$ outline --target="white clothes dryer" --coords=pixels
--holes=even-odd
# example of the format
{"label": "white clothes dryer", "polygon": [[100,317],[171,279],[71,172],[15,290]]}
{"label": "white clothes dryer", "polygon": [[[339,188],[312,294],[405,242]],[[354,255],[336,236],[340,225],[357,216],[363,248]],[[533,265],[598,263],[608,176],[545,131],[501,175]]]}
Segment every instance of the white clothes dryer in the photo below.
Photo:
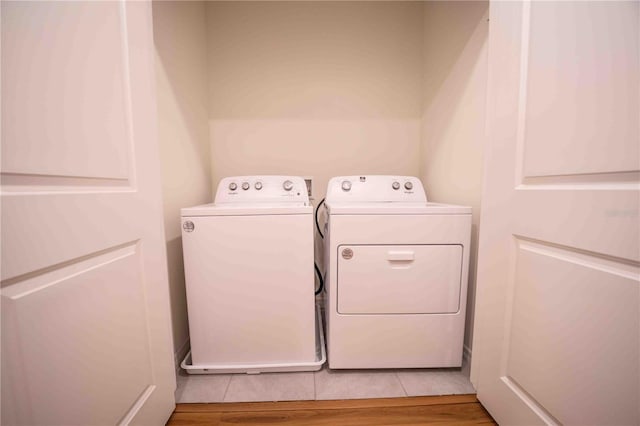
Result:
{"label": "white clothes dryer", "polygon": [[428,203],[422,184],[418,178],[399,176],[346,176],[332,178],[329,183],[325,202],[328,214],[325,229],[326,319],[329,367],[333,369],[459,367],[462,363],[471,227],[471,207]]}
{"label": "white clothes dryer", "polygon": [[289,176],[242,176],[225,178],[219,183],[214,203],[182,209],[182,233],[191,351],[181,366],[188,372],[195,374],[280,371],[317,371],[324,362],[324,343],[315,307],[314,277],[313,209],[309,202],[305,183],[302,178]]}

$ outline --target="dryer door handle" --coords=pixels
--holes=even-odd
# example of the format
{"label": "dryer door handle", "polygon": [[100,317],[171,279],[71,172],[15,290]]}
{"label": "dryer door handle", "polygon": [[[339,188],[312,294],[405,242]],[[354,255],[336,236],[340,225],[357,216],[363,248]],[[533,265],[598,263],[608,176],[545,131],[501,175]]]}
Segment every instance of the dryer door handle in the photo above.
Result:
{"label": "dryer door handle", "polygon": [[413,251],[388,251],[387,256],[388,254],[388,260],[392,262],[397,261],[411,261],[415,260],[415,252]]}

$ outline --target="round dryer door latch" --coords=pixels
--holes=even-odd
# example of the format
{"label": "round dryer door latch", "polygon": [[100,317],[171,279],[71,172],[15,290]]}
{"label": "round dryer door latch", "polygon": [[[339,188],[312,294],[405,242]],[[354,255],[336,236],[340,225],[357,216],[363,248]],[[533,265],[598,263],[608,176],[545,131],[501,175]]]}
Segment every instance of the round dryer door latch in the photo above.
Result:
{"label": "round dryer door latch", "polygon": [[346,248],[342,250],[342,257],[347,260],[350,260],[353,256],[353,250],[349,248]]}
{"label": "round dryer door latch", "polygon": [[193,232],[195,228],[195,226],[193,222],[191,221],[185,221],[183,224],[183,229],[187,232]]}

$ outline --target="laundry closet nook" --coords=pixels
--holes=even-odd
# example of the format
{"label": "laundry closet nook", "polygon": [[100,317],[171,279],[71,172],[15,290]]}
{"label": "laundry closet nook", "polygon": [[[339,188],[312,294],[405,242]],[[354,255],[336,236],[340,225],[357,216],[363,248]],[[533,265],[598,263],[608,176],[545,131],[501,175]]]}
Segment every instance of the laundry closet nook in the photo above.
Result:
{"label": "laundry closet nook", "polygon": [[[167,247],[172,303],[175,360],[182,361],[189,347],[180,233],[180,208],[211,202],[218,183],[226,176],[257,175],[295,175],[312,179],[311,199],[315,207],[323,199],[330,177],[337,176],[381,174],[419,177],[423,181],[429,201],[473,206],[473,235],[471,264],[475,265],[481,189],[487,70],[488,2],[157,2],[153,6],[158,102],[159,139],[162,163]],[[470,354],[475,277],[475,267],[471,265],[465,338],[465,350]],[[360,391],[359,396],[404,396],[398,381],[379,385],[395,387],[388,393]],[[316,263],[323,264],[322,241],[316,231]],[[207,380],[188,376],[181,381]],[[459,389],[473,390],[469,383]],[[320,221],[326,220],[321,210]]]}
{"label": "laundry closet nook", "polygon": [[[442,394],[479,390],[479,398],[499,422],[585,423],[596,419],[637,423],[640,396],[638,288],[639,265],[638,174],[640,167],[640,38],[640,5],[636,2],[346,2],[260,2],[156,3],[153,9],[159,122],[175,354],[178,361],[186,354],[188,342],[180,239],[179,208],[209,201],[222,177],[271,174],[300,176],[312,180],[310,199],[317,208],[332,177],[378,175],[415,176],[422,181],[428,201],[472,206],[472,224],[464,346],[465,368],[456,370],[369,370],[341,378],[326,368],[314,374],[315,387],[280,378],[210,379],[179,376],[178,399],[257,400],[266,396],[246,389],[282,389],[268,399],[310,399]],[[207,393],[204,380],[221,380],[219,394]],[[316,231],[316,262],[324,261],[321,241]],[[298,385],[312,390],[299,394],[294,390]],[[609,377],[599,375],[613,368]]]}

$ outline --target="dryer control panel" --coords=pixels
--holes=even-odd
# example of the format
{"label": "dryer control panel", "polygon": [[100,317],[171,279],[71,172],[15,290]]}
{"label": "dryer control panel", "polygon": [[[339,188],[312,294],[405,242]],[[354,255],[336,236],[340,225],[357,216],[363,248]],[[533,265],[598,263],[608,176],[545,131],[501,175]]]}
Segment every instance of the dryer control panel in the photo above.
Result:
{"label": "dryer control panel", "polygon": [[379,202],[386,203],[390,202],[413,203],[419,203],[423,204],[427,202],[426,195],[422,183],[417,177],[407,176],[369,175],[364,175],[360,176],[344,176],[332,178],[329,182],[326,197],[326,203],[355,202],[370,203]]}
{"label": "dryer control panel", "polygon": [[228,177],[224,178],[219,182],[214,203],[219,204],[248,203],[256,204],[259,203],[297,203],[303,205],[309,205],[309,201],[306,184],[303,178],[296,176],[285,176],[260,175],[256,176],[242,176]]}

